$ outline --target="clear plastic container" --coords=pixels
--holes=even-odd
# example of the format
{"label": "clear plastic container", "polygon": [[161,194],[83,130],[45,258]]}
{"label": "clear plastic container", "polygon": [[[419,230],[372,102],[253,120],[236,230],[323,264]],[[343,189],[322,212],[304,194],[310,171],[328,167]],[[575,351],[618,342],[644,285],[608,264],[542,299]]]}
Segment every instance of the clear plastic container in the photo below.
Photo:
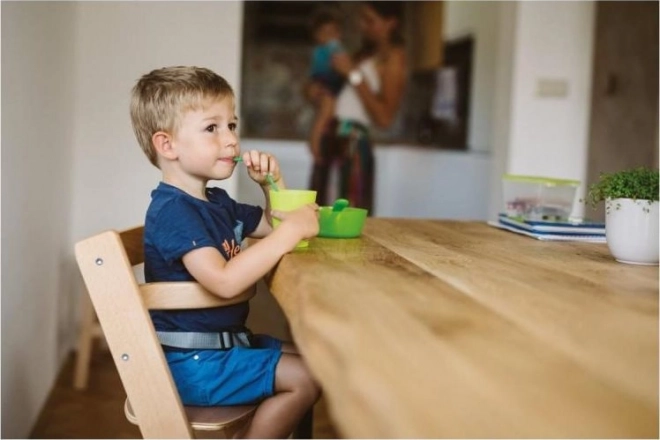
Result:
{"label": "clear plastic container", "polygon": [[507,216],[537,221],[541,220],[554,221],[567,221],[570,216],[580,181],[576,180],[558,179],[543,177],[506,174],[502,177],[503,189],[504,211]]}

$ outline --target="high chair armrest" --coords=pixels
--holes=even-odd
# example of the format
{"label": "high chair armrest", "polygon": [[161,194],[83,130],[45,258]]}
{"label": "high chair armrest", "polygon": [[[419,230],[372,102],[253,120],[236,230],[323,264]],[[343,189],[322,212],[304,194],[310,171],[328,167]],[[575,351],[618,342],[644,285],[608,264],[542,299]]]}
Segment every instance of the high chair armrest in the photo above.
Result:
{"label": "high chair armrest", "polygon": [[234,298],[228,299],[222,298],[214,294],[207,290],[198,283],[194,282],[157,282],[143,284],[139,286],[141,295],[145,305],[149,309],[159,310],[190,309],[218,307],[231,305],[243,302],[252,298],[256,292],[254,286]]}

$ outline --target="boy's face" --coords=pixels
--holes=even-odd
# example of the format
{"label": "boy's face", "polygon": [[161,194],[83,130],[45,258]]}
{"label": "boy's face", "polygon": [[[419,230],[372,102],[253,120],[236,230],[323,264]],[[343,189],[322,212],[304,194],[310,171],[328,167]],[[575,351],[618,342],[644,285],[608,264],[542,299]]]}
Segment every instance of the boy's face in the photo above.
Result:
{"label": "boy's face", "polygon": [[331,41],[340,39],[340,32],[339,28],[337,24],[333,22],[328,22],[318,27],[314,33],[314,37],[317,44],[325,44]]}
{"label": "boy's face", "polygon": [[222,99],[209,102],[202,109],[186,111],[182,116],[177,129],[172,138],[172,147],[177,151],[177,157],[181,170],[192,177],[211,180],[221,180],[230,177],[236,165],[232,158],[240,154],[240,149],[237,128],[238,119],[235,114],[234,98],[230,95]]}

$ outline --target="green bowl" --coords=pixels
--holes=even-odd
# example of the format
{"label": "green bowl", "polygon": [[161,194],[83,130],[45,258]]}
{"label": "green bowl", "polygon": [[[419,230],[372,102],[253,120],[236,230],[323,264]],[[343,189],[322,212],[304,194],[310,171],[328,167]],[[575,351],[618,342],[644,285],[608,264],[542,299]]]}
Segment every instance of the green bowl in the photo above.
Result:
{"label": "green bowl", "polygon": [[354,238],[360,236],[369,210],[359,208],[347,207],[338,212],[333,212],[331,206],[320,207],[320,228],[319,237],[336,238]]}

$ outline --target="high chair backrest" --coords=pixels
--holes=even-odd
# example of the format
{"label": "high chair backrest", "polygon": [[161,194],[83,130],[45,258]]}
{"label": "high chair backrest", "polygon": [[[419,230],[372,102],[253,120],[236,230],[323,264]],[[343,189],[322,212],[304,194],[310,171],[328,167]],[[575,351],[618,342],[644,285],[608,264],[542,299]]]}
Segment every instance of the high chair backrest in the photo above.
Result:
{"label": "high chair backrest", "polygon": [[79,242],[74,246],[78,264],[129,400],[144,438],[193,438],[193,433],[177,391],[147,309],[184,309],[223,306],[245,301],[254,293],[246,293],[230,300],[222,299],[193,282],[150,283],[138,285],[132,267],[144,262],[143,239],[143,226],[123,231],[107,231]]}

